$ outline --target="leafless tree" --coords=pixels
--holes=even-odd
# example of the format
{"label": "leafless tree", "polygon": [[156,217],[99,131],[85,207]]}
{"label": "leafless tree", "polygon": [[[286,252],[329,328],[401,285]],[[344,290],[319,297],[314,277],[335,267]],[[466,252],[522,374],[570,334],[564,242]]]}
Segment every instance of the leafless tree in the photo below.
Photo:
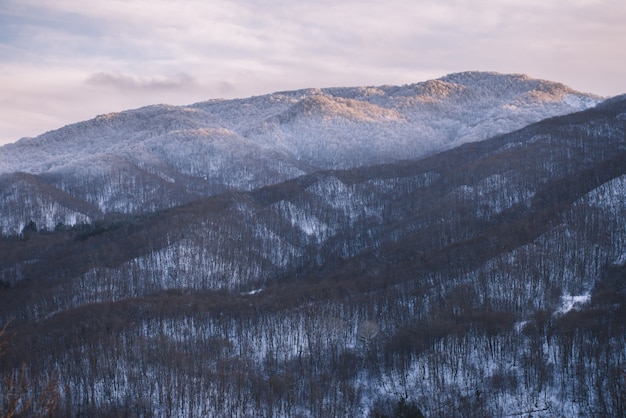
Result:
{"label": "leafless tree", "polygon": [[[4,418],[8,418],[20,416],[39,417],[54,417],[60,402],[60,394],[57,379],[51,377],[44,379],[39,379],[30,375],[28,368],[25,364],[19,367],[3,373],[0,389],[0,417]],[[3,356],[9,344],[9,340],[6,334],[8,323],[0,330],[0,356]]]}

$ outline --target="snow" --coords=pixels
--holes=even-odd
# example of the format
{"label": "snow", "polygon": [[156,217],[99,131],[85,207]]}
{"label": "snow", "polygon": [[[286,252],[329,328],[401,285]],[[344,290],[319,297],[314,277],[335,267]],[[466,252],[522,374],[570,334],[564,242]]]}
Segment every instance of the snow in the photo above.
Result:
{"label": "snow", "polygon": [[[204,196],[219,193],[227,189],[248,190],[280,182],[322,169],[341,169],[417,158],[468,142],[484,140],[494,135],[514,130],[545,118],[585,109],[599,102],[599,97],[576,92],[560,84],[530,78],[526,76],[470,72],[449,75],[439,79],[402,86],[354,87],[297,90],[241,99],[202,102],[187,106],[158,105],[103,115],[28,139],[0,147],[0,173],[23,172],[55,179],[52,185],[97,207],[100,212],[138,213],[174,206]],[[27,222],[30,214],[14,214],[3,210],[0,217]],[[304,230],[314,234],[313,225],[303,225]],[[32,215],[35,222],[44,223],[42,217]],[[62,221],[57,215],[45,223]],[[0,233],[14,232],[4,226]],[[74,214],[78,218],[89,214]]]}
{"label": "snow", "polygon": [[242,293],[242,295],[249,295],[247,296],[255,295],[263,291],[263,289],[255,289],[250,291]]}
{"label": "snow", "polygon": [[[315,89],[278,93],[244,99],[205,102],[189,106],[150,106],[134,110],[104,115],[26,140],[4,146],[0,155],[0,172],[21,171],[32,173],[70,172],[92,162],[100,155],[111,154],[138,162],[149,162],[155,155],[164,154],[177,163],[185,162],[184,157],[196,153],[204,154],[207,150],[197,148],[199,143],[222,144],[213,155],[223,157],[234,150],[258,147],[275,150],[287,150],[300,157],[332,169],[339,163],[333,154],[342,155],[342,165],[350,166],[417,156],[445,147],[451,138],[457,143],[483,139],[504,131],[510,131],[544,118],[587,108],[598,102],[596,97],[575,92],[561,85],[521,76],[500,75],[491,73],[462,73],[412,85],[398,86]],[[544,103],[548,94],[555,102],[552,108]],[[311,147],[316,142],[320,147]]]}
{"label": "snow", "polygon": [[622,175],[607,182],[587,194],[580,202],[585,202],[591,205],[608,210],[622,210],[626,209],[626,175]]}
{"label": "snow", "polygon": [[621,255],[616,259],[612,262],[612,265],[617,266],[625,266],[626,264],[626,253],[624,253]]}
{"label": "snow", "polygon": [[591,296],[590,293],[584,293],[586,294],[571,296],[573,295],[562,295],[561,297],[562,305],[555,311],[555,315],[564,314],[572,310],[577,310],[590,301]]}
{"label": "snow", "polygon": [[586,96],[575,94],[567,94],[563,96],[563,100],[565,103],[573,108],[577,109],[594,106],[597,102],[592,98]]}
{"label": "snow", "polygon": [[[383,159],[448,144],[441,138],[478,138],[551,111],[562,102],[568,106],[585,105],[561,85],[542,93],[542,82],[523,76],[502,77],[484,73],[464,73],[441,80],[401,87],[319,89],[283,93],[235,101],[208,102],[184,108],[160,106],[97,117],[94,122],[98,140],[88,138],[86,150],[75,144],[80,166],[67,155],[52,156],[45,167],[90,181],[85,197],[103,210],[135,211],[144,206],[132,191],[153,195],[160,180],[175,186],[192,177],[242,189],[322,167],[344,164],[361,164],[381,154]],[[393,325],[396,309],[405,309],[418,321],[416,312],[436,304],[429,291],[442,293],[462,283],[477,283],[478,274],[483,275],[481,298],[493,308],[518,312],[513,332],[501,332],[486,339],[476,335],[442,337],[407,360],[402,372],[397,368],[374,377],[362,371],[354,380],[356,390],[363,391],[363,417],[375,398],[410,394],[418,400],[432,400],[424,411],[428,417],[446,402],[488,395],[483,390],[503,376],[511,378],[519,388],[495,390],[490,401],[494,416],[582,416],[584,411],[556,381],[570,379],[565,369],[546,384],[521,383],[524,371],[544,359],[551,368],[559,348],[555,342],[540,341],[532,358],[523,331],[536,309],[556,308],[556,316],[578,309],[591,301],[588,290],[599,277],[605,260],[626,263],[624,248],[611,248],[622,228],[604,228],[614,236],[602,246],[568,213],[562,213],[562,223],[526,245],[499,254],[477,270],[442,282],[431,275],[424,283],[424,296],[394,302],[393,312],[370,314],[346,311],[337,301],[304,304],[289,315],[259,308],[252,319],[195,313],[190,316],[137,318],[141,344],[161,350],[170,341],[184,342],[186,347],[216,346],[225,358],[257,365],[270,361],[283,364],[328,352],[365,353],[367,344],[379,333],[389,335],[404,324]],[[115,267],[96,267],[65,283],[59,294],[73,295],[72,301],[57,300],[37,315],[54,315],[64,303],[77,305],[158,293],[165,289],[230,289],[250,303],[258,293],[263,279],[289,270],[290,265],[347,225],[372,219],[371,227],[390,211],[378,193],[405,194],[430,185],[439,174],[431,172],[406,177],[378,178],[355,184],[336,173],[318,174],[313,185],[261,210],[250,196],[234,196],[237,213],[232,224],[204,214],[190,231],[177,231],[161,246]],[[455,192],[490,205],[478,215],[489,217],[531,197],[507,174],[495,174],[458,188]],[[139,365],[131,356],[112,367],[112,378],[91,382],[97,405],[141,392],[130,384],[139,372],[154,385],[168,385],[156,376],[167,376],[157,363]],[[623,211],[626,206],[626,175],[598,187],[576,203],[602,210]],[[174,415],[210,416],[211,409],[234,400],[212,403],[217,391],[207,378],[208,388],[199,391],[198,399],[176,406]],[[25,194],[28,205],[41,210],[47,226],[61,216],[71,224],[83,215],[37,196]],[[474,119],[481,112],[448,102],[470,103],[474,95],[486,95],[487,118]],[[337,251],[345,257],[370,244],[365,236]],[[67,362],[80,357],[86,371],[98,364],[68,350]],[[4,202],[18,201],[23,191],[14,183]],[[433,133],[433,142],[410,143],[426,133]],[[47,152],[64,142],[60,136],[44,146]],[[156,407],[158,389],[145,395]],[[23,228],[23,219],[0,217],[16,224]],[[123,139],[123,129],[140,126]],[[161,123],[154,132],[142,124]],[[451,118],[441,109],[462,112]],[[489,96],[490,89],[497,89],[500,99]],[[135,329],[120,337],[136,338]],[[170,370],[182,382],[187,377]],[[11,274],[19,278],[19,264]],[[438,131],[436,117],[444,118]],[[72,189],[65,181],[59,188]],[[241,225],[253,225],[251,229],[237,228]],[[155,180],[149,187],[145,178]]]}

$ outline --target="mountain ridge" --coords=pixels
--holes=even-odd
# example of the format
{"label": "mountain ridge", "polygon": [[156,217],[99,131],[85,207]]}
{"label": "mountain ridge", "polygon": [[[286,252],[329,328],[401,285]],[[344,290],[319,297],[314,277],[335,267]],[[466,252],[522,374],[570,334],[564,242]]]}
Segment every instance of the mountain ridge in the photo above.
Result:
{"label": "mountain ridge", "polygon": [[409,412],[431,418],[535,416],[541,418],[625,416],[624,373],[626,338],[626,95],[606,100],[578,93],[561,84],[521,76],[467,71],[412,85],[298,90],[229,101],[202,102],[188,106],[160,105],[105,115],[0,149],[0,211],[0,391],[35,409],[57,408],[44,416],[146,416],[398,417]]}
{"label": "mountain ridge", "polygon": [[[0,367],[10,371],[28,364],[28,375],[38,380],[57,370],[62,391],[60,415],[111,416],[128,414],[151,416],[250,416],[250,412],[266,416],[392,416],[398,404],[417,406],[427,417],[532,415],[543,418],[579,416],[619,417],[626,406],[620,369],[626,350],[626,296],[624,289],[626,250],[626,118],[625,97],[584,111],[547,119],[511,132],[416,159],[350,169],[318,171],[252,190],[231,190],[144,215],[124,214],[50,232],[28,226],[20,236],[0,237],[0,321],[10,323],[7,331],[13,335]],[[39,177],[24,173],[22,177],[37,183]]]}
{"label": "mountain ridge", "polygon": [[[256,108],[249,114],[256,115],[256,120],[251,123],[257,125],[280,114],[287,107],[296,107],[292,113],[306,113],[306,103],[324,104],[323,109],[332,110],[333,98],[347,99],[338,103],[340,109],[351,100],[357,105],[356,99],[365,104],[370,103],[380,108],[381,97],[399,98],[414,97],[419,101],[421,96],[426,96],[422,101],[444,100],[449,94],[442,94],[440,89],[432,86],[446,85],[449,90],[467,92],[472,88],[476,90],[473,94],[480,96],[488,93],[496,95],[506,91],[508,96],[519,94],[544,92],[535,98],[556,100],[568,95],[575,95],[586,98],[585,108],[597,104],[601,99],[597,96],[580,93],[559,83],[533,79],[523,75],[503,75],[495,73],[466,72],[453,74],[434,80],[409,85],[372,87],[309,89],[281,92],[241,99],[200,102],[187,106],[153,105],[126,111],[101,115],[87,121],[75,123],[41,135],[35,138],[23,139],[3,147],[1,162],[5,164],[12,163],[6,153],[15,147],[29,145],[30,151],[35,152],[37,147],[44,147],[44,151],[51,153],[60,153],[64,150],[56,150],[51,146],[58,142],[67,142],[74,137],[89,138],[93,135],[122,142],[142,140],[142,136],[127,138],[112,137],[110,132],[120,129],[150,136],[156,136],[162,133],[184,129],[214,128],[220,127],[237,132],[242,122],[236,115],[228,120],[222,116],[227,112],[235,113],[237,108]],[[196,117],[198,112],[213,107],[226,107],[212,112],[203,113],[200,117]],[[278,103],[284,103],[283,110],[279,106],[278,113],[267,105]],[[26,171],[34,169],[23,164],[12,171]],[[265,112],[259,111],[259,106],[267,108]],[[329,116],[341,117],[341,113],[333,115],[331,111]],[[399,105],[397,103],[386,104],[391,107]],[[519,97],[512,97],[513,101],[523,99]],[[50,169],[40,168],[40,173]],[[469,83],[479,80],[475,86]],[[490,132],[483,139],[494,134]],[[379,94],[369,94],[373,90]],[[132,122],[130,126],[122,122]],[[453,80],[454,84],[444,80]],[[405,103],[400,99],[400,106]]]}
{"label": "mountain ridge", "polygon": [[[187,106],[158,105],[103,115],[29,139],[0,147],[0,175],[21,171],[38,176],[53,187],[98,207],[102,213],[133,213],[169,207],[229,189],[249,190],[319,170],[348,168],[418,158],[468,142],[480,141],[494,135],[509,132],[545,118],[588,108],[600,101],[599,97],[577,92],[561,84],[518,75],[469,72],[448,75],[439,79],[402,86],[352,87],[295,90],[241,99],[200,102]],[[19,212],[6,206],[0,213],[7,220],[1,233],[17,233],[31,220],[48,229],[64,219],[44,219],[39,215]],[[83,216],[76,212],[69,217]],[[9,200],[20,199],[14,195]]]}

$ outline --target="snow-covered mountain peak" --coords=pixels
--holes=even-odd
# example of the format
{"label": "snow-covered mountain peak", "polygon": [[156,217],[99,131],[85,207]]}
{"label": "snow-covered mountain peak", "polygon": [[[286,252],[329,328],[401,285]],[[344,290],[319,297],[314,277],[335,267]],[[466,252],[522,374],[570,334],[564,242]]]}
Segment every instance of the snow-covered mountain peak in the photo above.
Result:
{"label": "snow-covered mountain peak", "polygon": [[[300,100],[309,97],[319,95],[327,95],[326,91],[330,89],[314,88],[306,88],[302,89],[287,91],[281,91],[275,92],[269,95],[271,97],[286,97],[291,99]],[[258,96],[261,97],[266,97],[264,96]]]}
{"label": "snow-covered mountain peak", "polygon": [[415,158],[515,130],[543,119],[586,109],[599,102],[599,97],[577,92],[559,83],[533,79],[524,75],[468,72],[448,75],[439,79],[401,86],[314,88],[275,93],[242,99],[205,101],[187,106],[156,105],[106,114],[28,139],[0,147],[0,173],[23,172],[41,176],[53,185],[103,211],[133,211],[168,206],[232,188],[247,190],[319,170],[348,168]]}
{"label": "snow-covered mountain peak", "polygon": [[280,123],[286,123],[300,117],[319,117],[323,119],[332,119],[341,118],[356,122],[377,122],[403,119],[402,115],[393,109],[386,109],[363,100],[348,99],[340,97],[334,97],[323,94],[316,94],[301,100],[296,103],[283,114],[279,116]]}
{"label": "snow-covered mountain peak", "polygon": [[594,100],[593,104],[597,104],[602,97],[578,92],[567,86],[561,83],[532,78],[525,74],[503,74],[492,72],[462,72],[447,75],[437,80],[464,86],[471,90],[476,94],[489,95],[508,96],[515,99],[522,98],[526,100],[543,102],[548,101],[562,101],[565,95],[573,95],[590,98]]}
{"label": "snow-covered mountain peak", "polygon": [[415,90],[420,99],[426,102],[431,102],[445,100],[455,94],[460,94],[467,90],[465,86],[458,84],[440,80],[431,80],[426,82],[418,84]]}
{"label": "snow-covered mountain peak", "polygon": [[451,73],[436,80],[475,88],[490,86],[495,87],[495,86],[502,87],[506,85],[523,85],[526,83],[536,83],[542,81],[537,79],[532,78],[525,74],[503,74],[495,72],[469,71],[463,72]]}

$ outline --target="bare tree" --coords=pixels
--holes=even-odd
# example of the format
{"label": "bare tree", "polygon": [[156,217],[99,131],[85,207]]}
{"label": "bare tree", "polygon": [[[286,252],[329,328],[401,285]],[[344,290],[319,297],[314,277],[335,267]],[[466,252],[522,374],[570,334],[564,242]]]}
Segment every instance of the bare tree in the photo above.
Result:
{"label": "bare tree", "polygon": [[[45,379],[36,379],[31,376],[26,365],[23,365],[18,368],[3,372],[2,379],[0,383],[0,417],[4,418],[8,418],[20,416],[39,417],[53,417],[59,405],[60,399],[60,393],[58,387],[58,380],[54,378],[49,377]],[[7,323],[0,331],[0,356],[4,355],[9,343],[8,337],[6,335]]]}
{"label": "bare tree", "polygon": [[361,322],[357,331],[357,338],[364,343],[368,343],[379,334],[380,328],[377,322],[370,320],[365,320]]}

